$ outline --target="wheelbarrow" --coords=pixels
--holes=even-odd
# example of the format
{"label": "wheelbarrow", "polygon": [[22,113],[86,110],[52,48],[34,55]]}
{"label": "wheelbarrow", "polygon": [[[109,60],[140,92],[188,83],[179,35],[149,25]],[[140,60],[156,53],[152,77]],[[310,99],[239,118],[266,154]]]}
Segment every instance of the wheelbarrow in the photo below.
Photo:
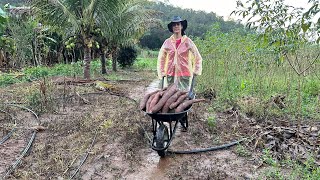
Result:
{"label": "wheelbarrow", "polygon": [[[173,139],[179,122],[184,130],[187,130],[188,126],[188,113],[191,109],[191,105],[182,112],[176,113],[147,113],[152,119],[152,127],[153,136],[151,144],[152,149],[156,151],[157,151],[158,155],[162,157],[166,156],[166,152],[171,143]],[[194,99],[195,97],[195,93],[194,95],[193,89],[195,81],[195,77],[193,77],[190,89],[188,93],[188,98],[190,99]],[[165,122],[169,124],[169,129],[168,126],[164,124]],[[162,80],[162,87],[163,89],[163,84],[164,78]]]}

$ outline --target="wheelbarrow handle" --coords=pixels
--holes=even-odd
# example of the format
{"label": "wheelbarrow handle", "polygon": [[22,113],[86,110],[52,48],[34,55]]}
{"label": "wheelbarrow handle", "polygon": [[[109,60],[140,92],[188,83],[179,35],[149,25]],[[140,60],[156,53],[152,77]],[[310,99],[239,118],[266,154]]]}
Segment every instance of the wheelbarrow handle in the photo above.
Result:
{"label": "wheelbarrow handle", "polygon": [[193,99],[194,97],[194,89],[195,83],[196,79],[195,81],[196,76],[194,75],[193,75],[190,88],[188,94],[189,99]]}
{"label": "wheelbarrow handle", "polygon": [[162,79],[161,85],[161,89],[165,88],[164,87],[164,82],[165,76],[163,76]]}

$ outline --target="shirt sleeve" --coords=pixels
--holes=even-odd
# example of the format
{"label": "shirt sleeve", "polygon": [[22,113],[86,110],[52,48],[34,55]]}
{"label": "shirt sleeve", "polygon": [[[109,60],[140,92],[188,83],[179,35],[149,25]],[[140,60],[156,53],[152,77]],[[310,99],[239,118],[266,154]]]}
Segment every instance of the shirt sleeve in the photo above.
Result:
{"label": "shirt sleeve", "polygon": [[159,52],[158,58],[157,65],[158,78],[160,79],[164,76],[165,76],[166,71],[165,70],[165,65],[167,57],[167,50],[166,52],[165,47],[166,41],[165,41],[162,46]]}
{"label": "shirt sleeve", "polygon": [[198,49],[192,40],[190,38],[191,51],[194,58],[193,67],[193,73],[197,75],[201,75],[202,71],[202,58],[198,50]]}

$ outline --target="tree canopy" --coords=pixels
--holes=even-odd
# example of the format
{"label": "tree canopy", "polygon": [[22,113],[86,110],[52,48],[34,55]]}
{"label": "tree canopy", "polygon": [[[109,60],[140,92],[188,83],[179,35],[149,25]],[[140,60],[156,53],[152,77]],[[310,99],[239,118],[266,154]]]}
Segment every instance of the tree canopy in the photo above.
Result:
{"label": "tree canopy", "polygon": [[161,28],[154,28],[143,36],[140,40],[141,47],[146,47],[150,49],[155,49],[160,48],[164,40],[169,37],[171,33],[168,31],[167,26],[173,16],[177,15],[184,19],[187,19],[188,23],[188,27],[185,34],[198,37],[203,38],[206,32],[211,29],[212,25],[219,22],[222,32],[229,32],[233,29],[243,27],[243,25],[232,21],[224,21],[222,17],[218,16],[214,12],[208,13],[204,11],[197,11],[190,9],[183,9],[179,7],[175,7],[171,5],[161,2],[154,2],[148,7],[150,8],[159,11],[163,13],[159,18],[161,19],[163,23]]}
{"label": "tree canopy", "polygon": [[0,0],[0,5],[6,5],[4,4],[10,3],[12,5],[21,5],[27,2],[27,0]]}

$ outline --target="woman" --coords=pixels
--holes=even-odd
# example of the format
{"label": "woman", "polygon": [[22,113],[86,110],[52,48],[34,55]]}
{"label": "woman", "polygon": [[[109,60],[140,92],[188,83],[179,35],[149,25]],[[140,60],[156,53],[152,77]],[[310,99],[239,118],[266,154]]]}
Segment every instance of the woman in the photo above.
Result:
{"label": "woman", "polygon": [[158,63],[157,67],[159,80],[166,76],[165,80],[164,85],[170,84],[178,81],[178,87],[183,90],[189,90],[191,82],[191,77],[201,75],[202,69],[202,58],[196,46],[190,38],[185,35],[185,31],[187,27],[187,20],[183,20],[178,16],[174,16],[172,21],[168,25],[168,30],[174,34],[170,38],[166,39],[161,48],[159,54],[158,59]]}

